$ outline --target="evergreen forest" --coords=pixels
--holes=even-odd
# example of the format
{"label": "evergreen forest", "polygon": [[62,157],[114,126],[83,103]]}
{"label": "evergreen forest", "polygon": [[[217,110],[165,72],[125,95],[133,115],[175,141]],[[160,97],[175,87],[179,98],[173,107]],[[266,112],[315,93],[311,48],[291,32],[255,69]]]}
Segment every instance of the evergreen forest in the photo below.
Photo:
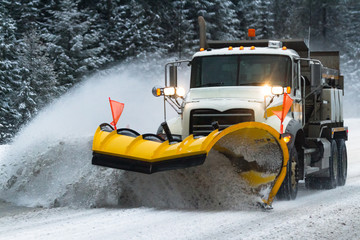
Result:
{"label": "evergreen forest", "polygon": [[124,62],[135,61],[145,62],[155,58],[189,58],[199,47],[199,41],[197,17],[203,15],[207,23],[207,39],[232,40],[246,38],[248,28],[256,28],[256,39],[304,38],[309,42],[311,50],[338,50],[341,54],[341,72],[345,77],[346,99],[353,101],[346,108],[346,116],[357,116],[360,112],[360,105],[352,103],[359,100],[360,80],[360,39],[358,31],[360,27],[360,0],[170,0],[166,1],[158,0],[0,0],[0,143],[5,143],[12,138],[19,128],[31,120],[45,105],[66,92],[88,76],[100,70],[108,69]]}

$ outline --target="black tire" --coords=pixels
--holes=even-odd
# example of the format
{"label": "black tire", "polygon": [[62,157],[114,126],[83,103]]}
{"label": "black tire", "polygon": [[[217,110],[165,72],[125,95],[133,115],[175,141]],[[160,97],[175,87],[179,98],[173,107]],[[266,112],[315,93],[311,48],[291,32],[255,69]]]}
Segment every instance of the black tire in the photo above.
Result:
{"label": "black tire", "polygon": [[338,172],[337,185],[340,186],[344,186],[346,182],[347,176],[347,151],[344,139],[339,139],[335,142],[337,143],[338,155]]}
{"label": "black tire", "polygon": [[326,189],[332,189],[336,188],[338,181],[338,148],[335,140],[331,140],[331,155],[329,159],[329,177],[324,179],[324,182],[323,187]]}
{"label": "black tire", "polygon": [[[339,149],[339,145],[335,140],[331,140],[331,154],[329,158],[329,160],[328,177],[307,177],[305,180],[305,184],[306,188],[313,189],[332,189],[336,188],[337,185],[339,185],[339,172],[342,166],[339,166],[339,154],[338,155]],[[345,162],[346,160],[346,155],[345,157]],[[345,151],[346,153],[346,148]],[[346,175],[345,178],[346,180]]]}
{"label": "black tire", "polygon": [[299,169],[298,156],[295,146],[289,152],[289,160],[287,166],[287,173],[285,178],[277,194],[277,198],[281,200],[292,200],[296,199],[298,190],[299,173]]}

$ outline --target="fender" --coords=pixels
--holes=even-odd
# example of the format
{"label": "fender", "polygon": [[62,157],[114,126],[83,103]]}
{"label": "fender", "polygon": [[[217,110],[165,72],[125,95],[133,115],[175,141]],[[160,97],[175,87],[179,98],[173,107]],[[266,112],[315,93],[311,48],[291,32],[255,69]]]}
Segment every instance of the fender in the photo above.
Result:
{"label": "fender", "polygon": [[291,120],[290,120],[286,127],[285,132],[290,134],[295,138],[288,147],[290,149],[295,145],[298,155],[299,173],[300,181],[304,179],[305,162],[304,164],[304,153],[302,149],[302,148],[305,144],[305,137],[304,133],[303,128],[300,122],[293,119]]}
{"label": "fender", "polygon": [[285,133],[290,133],[294,138],[295,136],[295,141],[292,141],[292,144],[289,146],[287,147],[291,148],[295,143],[296,141],[299,145],[299,142],[302,146],[304,143],[304,139],[303,128],[300,122],[296,120],[292,119],[288,122],[288,123],[285,129]]}

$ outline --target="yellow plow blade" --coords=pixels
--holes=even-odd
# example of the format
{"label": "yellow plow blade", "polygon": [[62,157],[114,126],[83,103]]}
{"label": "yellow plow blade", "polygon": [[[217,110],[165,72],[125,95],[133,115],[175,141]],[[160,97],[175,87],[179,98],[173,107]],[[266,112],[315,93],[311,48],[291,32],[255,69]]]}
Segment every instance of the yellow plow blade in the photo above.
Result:
{"label": "yellow plow blade", "polygon": [[146,139],[145,135],[134,136],[130,136],[119,134],[115,131],[107,131],[100,126],[96,131],[93,142],[93,156],[92,163],[97,165],[133,171],[151,174],[155,172],[191,167],[203,164],[206,158],[216,151],[223,155],[229,160],[241,179],[244,181],[244,188],[248,193],[259,195],[265,204],[271,204],[286,174],[286,165],[289,157],[288,153],[288,149],[284,141],[280,138],[280,134],[274,129],[266,124],[255,122],[246,122],[234,125],[227,128],[222,131],[215,130],[206,137],[194,138],[192,134],[180,142],[171,144],[167,141],[161,142]]}

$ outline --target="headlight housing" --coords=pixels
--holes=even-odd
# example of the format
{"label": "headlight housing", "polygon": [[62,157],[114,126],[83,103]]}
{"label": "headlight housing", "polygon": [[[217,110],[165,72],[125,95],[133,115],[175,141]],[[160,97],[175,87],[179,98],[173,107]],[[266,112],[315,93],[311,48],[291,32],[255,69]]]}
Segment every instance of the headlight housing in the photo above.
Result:
{"label": "headlight housing", "polygon": [[275,86],[271,88],[271,93],[274,95],[282,95],[284,92],[284,88],[280,86]]}
{"label": "headlight housing", "polygon": [[264,85],[263,88],[263,94],[266,96],[277,95],[281,95],[285,93],[285,92],[289,94],[290,94],[291,90],[291,88],[289,87],[285,87],[285,88],[281,86],[272,86],[272,87],[268,85]]}
{"label": "headlight housing", "polygon": [[176,95],[179,97],[184,97],[186,92],[185,93],[185,89],[181,87],[177,87],[176,90]]}
{"label": "headlight housing", "polygon": [[185,96],[186,93],[184,88],[180,87],[168,87],[162,88],[158,86],[154,86],[152,90],[152,94],[156,97],[163,96],[161,95],[168,96],[172,96],[181,97],[181,98]]}
{"label": "headlight housing", "polygon": [[173,87],[168,87],[164,88],[164,95],[167,96],[171,96],[175,95],[175,88]]}

